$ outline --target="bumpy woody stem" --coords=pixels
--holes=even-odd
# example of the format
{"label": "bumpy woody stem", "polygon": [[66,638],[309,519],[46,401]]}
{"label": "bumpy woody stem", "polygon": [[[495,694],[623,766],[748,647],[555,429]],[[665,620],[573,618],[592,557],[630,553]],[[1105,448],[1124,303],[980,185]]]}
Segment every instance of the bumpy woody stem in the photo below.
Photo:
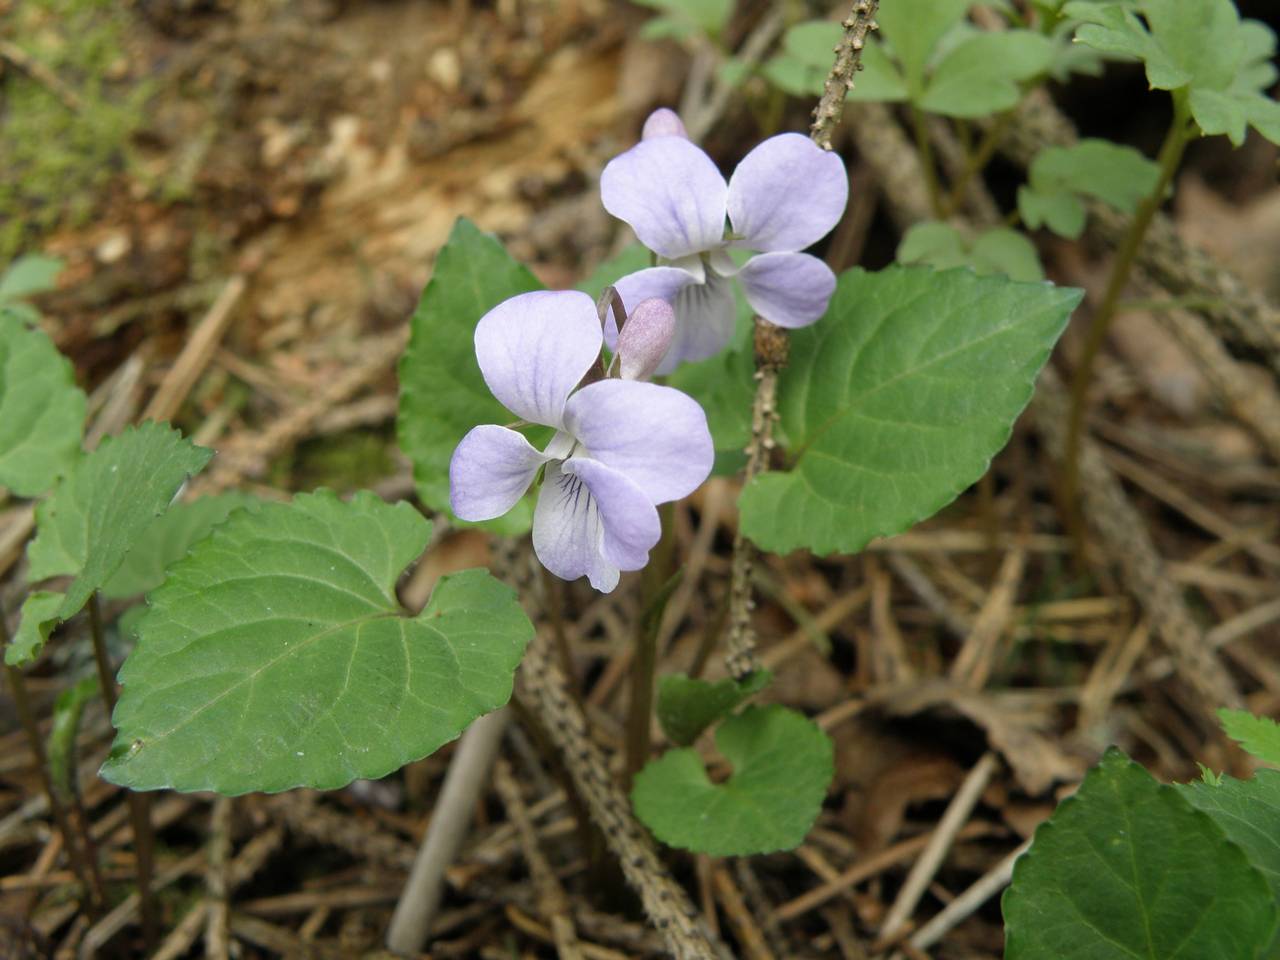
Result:
{"label": "bumpy woody stem", "polygon": [[[751,438],[746,449],[747,462],[743,474],[744,489],[764,470],[774,443],[772,435],[775,419],[778,374],[787,362],[788,341],[786,331],[757,317],[755,325],[756,390],[753,402]],[[843,23],[844,32],[835,52],[835,60],[826,80],[822,96],[814,111],[810,134],[812,140],[826,151],[832,149],[831,136],[842,115],[845,98],[861,65],[861,56],[868,34],[876,28],[875,17],[879,5],[878,0],[855,0],[850,15]],[[739,530],[735,537],[732,557],[727,662],[731,675],[740,678],[758,670],[751,614],[753,606],[751,575],[754,549]]]}

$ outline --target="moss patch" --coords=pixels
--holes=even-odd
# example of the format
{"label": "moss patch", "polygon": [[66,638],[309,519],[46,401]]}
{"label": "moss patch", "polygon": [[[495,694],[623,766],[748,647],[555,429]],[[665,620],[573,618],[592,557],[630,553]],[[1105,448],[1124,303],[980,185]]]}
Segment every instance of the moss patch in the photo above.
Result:
{"label": "moss patch", "polygon": [[71,109],[49,86],[13,68],[6,70],[0,85],[0,140],[4,145],[4,162],[0,167],[0,262],[33,243],[40,234],[61,223],[83,222],[93,212],[96,194],[127,165],[130,136],[143,123],[145,102],[152,92],[150,83],[129,80],[136,65],[130,63],[124,46],[130,17],[126,6],[114,0],[22,0],[0,22],[0,34],[49,71],[74,96],[79,108]]}

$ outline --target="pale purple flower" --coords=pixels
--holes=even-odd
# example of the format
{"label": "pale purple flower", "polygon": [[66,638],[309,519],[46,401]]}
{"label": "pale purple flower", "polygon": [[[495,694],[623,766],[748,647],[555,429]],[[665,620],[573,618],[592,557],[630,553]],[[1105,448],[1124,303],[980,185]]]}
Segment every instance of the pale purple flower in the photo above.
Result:
{"label": "pale purple flower", "polygon": [[[778,326],[796,328],[815,322],[825,311],[836,284],[834,274],[820,259],[800,252],[826,235],[841,218],[847,199],[848,184],[842,159],[798,134],[788,133],[769,138],[749,152],[727,183],[707,153],[674,130],[669,117],[654,115],[645,126],[645,140],[609,162],[601,176],[603,206],[632,227],[640,241],[660,258],[659,265],[628,275],[614,284],[626,304],[656,296],[674,303],[677,325],[675,338],[657,373],[669,373],[681,362],[704,359],[718,353],[732,338],[735,316],[732,282],[736,279],[755,313]],[[760,252],[738,267],[729,255],[728,247]],[[605,328],[611,344],[614,330]]]}
{"label": "pale purple flower", "polygon": [[517,431],[497,425],[476,426],[458,444],[449,466],[452,511],[462,520],[479,521],[497,518],[511,509],[543,470],[533,523],[533,545],[540,562],[554,574],[569,581],[585,574],[596,589],[607,593],[617,585],[621,571],[643,568],[662,531],[655,505],[684,497],[698,487],[710,473],[714,454],[705,415],[695,400],[672,388],[635,380],[605,379],[577,387],[598,360],[603,337],[594,302],[584,293],[565,291],[525,293],[503,302],[480,319],[475,332],[476,355],[483,377],[495,397],[520,420],[555,428],[556,432],[544,451],[538,451]]}

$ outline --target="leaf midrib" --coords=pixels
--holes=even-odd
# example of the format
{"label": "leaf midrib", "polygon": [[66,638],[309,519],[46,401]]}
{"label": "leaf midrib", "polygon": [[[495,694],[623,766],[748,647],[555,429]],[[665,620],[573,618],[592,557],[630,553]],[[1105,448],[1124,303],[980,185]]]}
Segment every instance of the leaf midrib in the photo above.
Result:
{"label": "leaf midrib", "polygon": [[[256,668],[240,677],[220,693],[187,715],[178,723],[169,729],[143,741],[144,747],[153,745],[162,741],[189,724],[205,712],[271,667],[322,640],[349,628],[383,620],[404,620],[397,611],[392,610],[358,617],[332,626],[288,648]],[[252,626],[250,623],[236,625],[240,627]]]}
{"label": "leaf midrib", "polygon": [[[985,342],[1008,333],[1029,322],[1033,319],[1021,319],[1017,322],[1002,326],[979,338],[971,340],[956,348],[937,355],[921,365],[903,370],[854,397],[850,397],[800,444],[793,461],[793,470],[798,468],[808,450],[841,420],[851,413],[857,413],[856,406],[864,404],[881,392],[908,377],[912,377],[927,371],[932,367]],[[853,361],[855,367],[870,339],[858,351]]]}

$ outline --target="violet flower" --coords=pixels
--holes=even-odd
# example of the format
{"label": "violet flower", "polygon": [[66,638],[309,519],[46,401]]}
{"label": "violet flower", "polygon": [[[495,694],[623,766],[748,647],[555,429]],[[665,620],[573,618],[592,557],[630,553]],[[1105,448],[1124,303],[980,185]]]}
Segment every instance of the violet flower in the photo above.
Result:
{"label": "violet flower", "polygon": [[[835,286],[834,273],[819,259],[799,252],[829,233],[843,214],[849,189],[842,159],[799,134],[789,133],[766,139],[743,158],[727,184],[709,155],[679,133],[678,120],[670,111],[657,111],[645,125],[644,140],[609,162],[602,173],[601,190],[604,208],[631,226],[641,242],[660,258],[660,265],[624,277],[614,285],[627,304],[655,296],[673,302],[678,323],[674,341],[657,373],[670,373],[680,362],[704,359],[718,353],[732,338],[736,316],[732,283],[736,278],[753,310],[771,323],[790,329],[811,324],[824,313]],[[729,256],[728,247],[760,251],[739,268]],[[607,325],[606,335],[612,345],[614,331]]]}
{"label": "violet flower", "polygon": [[586,575],[595,589],[608,593],[618,584],[620,571],[643,568],[662,531],[655,505],[684,497],[698,487],[710,473],[714,453],[705,415],[695,400],[672,388],[630,379],[604,379],[577,387],[598,360],[603,337],[594,302],[582,292],[528,292],[501,303],[480,319],[475,331],[476,356],[485,381],[496,398],[518,418],[557,430],[544,451],[538,451],[517,431],[498,425],[475,426],[459,443],[450,463],[450,495],[453,512],[462,520],[490,520],[510,511],[542,470],[543,479],[533,517],[533,545],[540,562],[555,575],[569,580]]}

